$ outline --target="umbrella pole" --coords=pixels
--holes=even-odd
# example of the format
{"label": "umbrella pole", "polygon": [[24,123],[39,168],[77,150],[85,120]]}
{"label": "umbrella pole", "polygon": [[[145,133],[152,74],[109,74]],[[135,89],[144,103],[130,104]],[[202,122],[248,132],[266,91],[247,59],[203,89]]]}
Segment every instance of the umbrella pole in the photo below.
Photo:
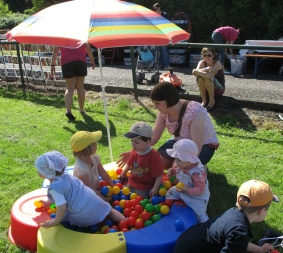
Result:
{"label": "umbrella pole", "polygon": [[107,103],[105,93],[106,95],[105,89],[106,85],[104,84],[103,77],[102,67],[101,56],[101,51],[98,47],[97,49],[98,53],[98,58],[100,70],[101,85],[102,89],[102,94],[104,105],[104,111],[106,123],[107,132],[108,142],[110,154],[111,162],[113,162],[112,148],[110,134],[109,120],[108,117]]}

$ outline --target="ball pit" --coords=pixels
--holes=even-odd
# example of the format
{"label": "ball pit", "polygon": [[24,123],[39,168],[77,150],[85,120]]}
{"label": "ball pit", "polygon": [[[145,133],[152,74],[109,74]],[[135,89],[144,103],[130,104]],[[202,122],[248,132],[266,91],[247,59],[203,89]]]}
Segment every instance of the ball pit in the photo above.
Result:
{"label": "ball pit", "polygon": [[[113,163],[108,165],[110,167],[111,175],[115,184],[114,188],[109,186],[102,181],[100,183],[101,193],[109,198],[112,198],[113,208],[124,214],[127,219],[117,224],[113,224],[110,219],[89,228],[90,233],[79,233],[66,228],[60,225],[46,229],[39,228],[39,222],[37,225],[37,245],[34,246],[38,253],[42,253],[61,252],[63,248],[69,252],[76,252],[75,249],[79,249],[79,246],[84,248],[89,247],[84,243],[87,238],[93,238],[93,232],[97,237],[99,234],[99,239],[94,241],[98,246],[95,251],[90,248],[83,252],[106,252],[129,253],[133,252],[137,253],[146,251],[149,252],[159,252],[172,253],[176,240],[182,231],[187,228],[196,223],[196,217],[192,210],[182,202],[174,202],[165,198],[168,185],[172,183],[166,177],[163,181],[163,185],[160,187],[161,195],[148,199],[144,199],[135,193],[131,193],[128,187],[123,188],[118,179],[118,173],[112,168],[117,164]],[[76,240],[77,247],[72,241],[70,248],[66,249],[66,245],[73,236],[74,232],[76,235]],[[72,166],[67,168],[66,173],[72,174]],[[48,182],[44,179],[43,187],[49,187]],[[60,241],[54,236],[58,234],[60,230]],[[89,239],[89,245],[94,245],[93,239]],[[51,207],[48,215],[55,214]],[[40,206],[40,203],[34,203],[32,207]],[[100,245],[104,245],[99,251]],[[41,189],[46,192],[46,189]]]}

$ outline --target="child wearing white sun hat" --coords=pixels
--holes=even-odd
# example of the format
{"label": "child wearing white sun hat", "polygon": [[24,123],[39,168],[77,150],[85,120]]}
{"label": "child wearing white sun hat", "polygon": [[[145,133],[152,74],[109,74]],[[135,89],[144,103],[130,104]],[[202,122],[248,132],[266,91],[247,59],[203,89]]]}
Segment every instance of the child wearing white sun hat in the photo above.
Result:
{"label": "child wearing white sun hat", "polygon": [[40,177],[49,179],[50,183],[47,193],[48,200],[42,200],[43,206],[48,206],[54,202],[57,208],[55,218],[48,220],[42,224],[42,226],[48,228],[56,225],[62,222],[68,222],[72,225],[83,227],[91,226],[103,221],[107,216],[117,222],[125,219],[125,217],[119,212],[111,207],[110,204],[103,200],[92,190],[83,184],[81,180],[71,175],[63,173],[68,164],[68,160],[64,155],[57,151],[50,151],[38,157],[35,163],[36,168]]}
{"label": "child wearing white sun hat", "polygon": [[172,200],[182,199],[187,205],[193,209],[196,214],[198,223],[205,222],[208,218],[206,212],[209,199],[210,195],[208,184],[207,176],[204,169],[202,164],[198,157],[198,149],[195,143],[188,139],[181,139],[174,144],[172,149],[166,149],[166,151],[171,157],[175,158],[178,168],[175,170],[172,168],[167,171],[170,176],[176,176],[179,183],[183,183],[182,185],[180,184],[169,189],[166,195],[166,199],[174,199]]}

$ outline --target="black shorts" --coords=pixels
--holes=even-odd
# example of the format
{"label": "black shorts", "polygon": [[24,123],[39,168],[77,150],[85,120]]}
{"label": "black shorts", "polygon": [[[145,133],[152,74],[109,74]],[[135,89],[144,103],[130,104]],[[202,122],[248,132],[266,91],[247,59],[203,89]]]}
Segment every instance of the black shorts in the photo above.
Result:
{"label": "black shorts", "polygon": [[73,62],[69,62],[61,66],[63,77],[64,78],[71,78],[76,76],[80,76],[83,77],[87,75],[87,66],[86,62],[80,61],[71,61]]}

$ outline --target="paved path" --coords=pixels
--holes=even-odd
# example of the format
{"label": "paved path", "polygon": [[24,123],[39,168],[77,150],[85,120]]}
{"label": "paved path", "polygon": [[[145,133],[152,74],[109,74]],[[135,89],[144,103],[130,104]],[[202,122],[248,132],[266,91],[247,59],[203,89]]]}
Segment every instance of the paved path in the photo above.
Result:
{"label": "paved path", "polygon": [[[260,75],[255,79],[251,70],[250,72],[240,75],[226,75],[226,90],[223,98],[231,98],[238,101],[247,102],[245,101],[271,104],[280,106],[277,108],[283,108],[283,76],[276,74],[271,75],[266,73]],[[102,67],[103,83],[107,86],[106,89],[116,90],[124,88],[127,92],[134,92],[129,88],[133,88],[132,70],[129,66],[119,65],[106,65]],[[183,80],[184,88],[189,94],[199,97],[199,92],[194,77],[191,73],[193,69],[186,67],[178,67],[173,71],[177,76]],[[86,78],[86,84],[97,85],[101,85],[100,73],[100,69],[97,65],[96,70],[88,69],[88,75]],[[148,85],[144,84],[142,85],[138,85],[139,92],[151,90],[153,86],[152,83]],[[151,79],[152,73],[146,73],[146,78]],[[161,70],[162,74],[166,72],[165,70]]]}

